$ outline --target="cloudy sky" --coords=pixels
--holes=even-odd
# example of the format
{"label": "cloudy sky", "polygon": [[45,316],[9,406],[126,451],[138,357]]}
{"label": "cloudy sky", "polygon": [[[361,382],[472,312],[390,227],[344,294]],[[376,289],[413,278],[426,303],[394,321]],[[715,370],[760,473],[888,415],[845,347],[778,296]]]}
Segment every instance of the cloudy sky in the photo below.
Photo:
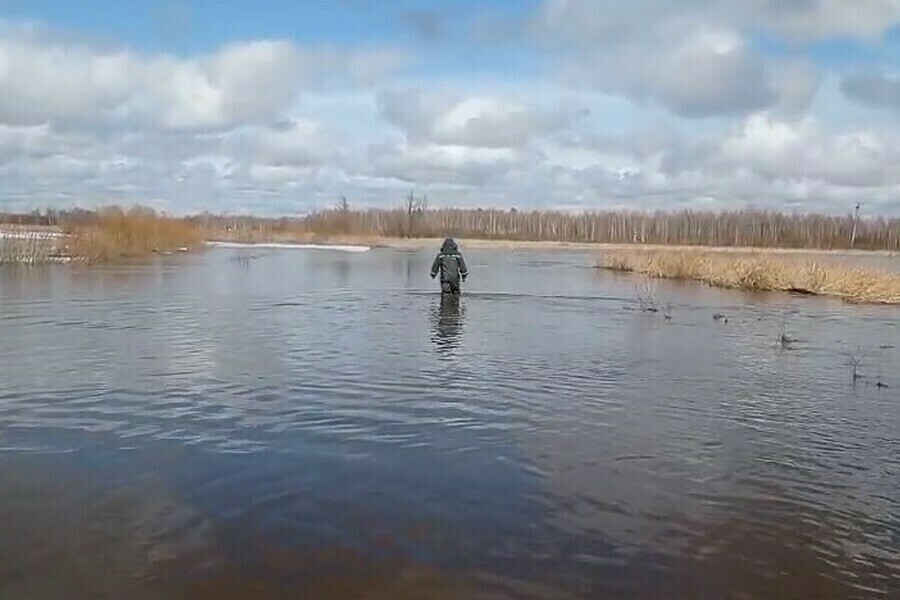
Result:
{"label": "cloudy sky", "polygon": [[844,214],[859,200],[867,213],[900,216],[900,0],[482,0],[478,2],[423,0],[200,0],[176,2],[169,0],[0,0],[0,209],[138,202],[181,214],[200,210],[289,215],[334,204],[341,193],[355,206],[392,206],[411,189],[427,193],[432,206],[678,209],[755,207]]}

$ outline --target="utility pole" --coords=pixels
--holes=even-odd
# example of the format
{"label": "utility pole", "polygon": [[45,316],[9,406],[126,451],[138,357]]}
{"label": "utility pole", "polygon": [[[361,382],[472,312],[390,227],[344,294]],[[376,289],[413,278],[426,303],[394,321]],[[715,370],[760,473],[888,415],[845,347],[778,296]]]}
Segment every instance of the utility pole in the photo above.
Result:
{"label": "utility pole", "polygon": [[857,235],[857,226],[860,207],[862,203],[857,203],[855,207],[854,213],[853,224],[850,243],[850,249],[854,248]]}

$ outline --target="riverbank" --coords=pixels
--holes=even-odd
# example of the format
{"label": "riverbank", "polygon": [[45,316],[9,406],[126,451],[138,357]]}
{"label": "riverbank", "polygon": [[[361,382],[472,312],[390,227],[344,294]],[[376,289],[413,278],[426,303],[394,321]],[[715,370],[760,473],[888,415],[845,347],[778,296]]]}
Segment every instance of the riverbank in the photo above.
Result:
{"label": "riverbank", "polygon": [[[755,291],[779,291],[837,297],[853,303],[900,304],[900,275],[874,269],[840,265],[833,262],[803,258],[800,254],[818,254],[812,251],[792,252],[767,250],[755,251],[723,249],[645,248],[610,248],[604,250],[599,260],[598,267],[614,271],[640,273],[656,278],[691,280],[717,287]],[[841,253],[826,253],[831,257],[849,254],[845,251]]]}
{"label": "riverbank", "polygon": [[[737,254],[754,252],[778,255],[818,255],[835,257],[848,256],[859,256],[900,257],[900,253],[884,250],[840,250],[780,248],[718,247],[636,244],[620,244],[550,241],[539,241],[469,238],[456,238],[462,247],[470,249],[591,251],[627,250],[650,251],[656,250],[693,251],[700,250],[714,253]],[[350,235],[282,235],[249,237],[243,236],[213,235],[208,238],[208,242],[254,245],[263,244],[304,244],[350,246],[367,246],[373,248],[407,249],[414,250],[439,248],[444,238],[424,237],[408,238]]]}
{"label": "riverbank", "polygon": [[[137,260],[154,255],[193,251],[208,245],[286,247],[303,247],[326,246],[346,248],[387,248],[404,250],[427,250],[439,248],[443,238],[425,237],[406,238],[356,235],[286,234],[210,231],[198,226],[190,220],[160,216],[148,210],[126,211],[112,209],[102,211],[88,221],[53,227],[0,224],[0,263],[16,263],[35,264],[51,262],[72,262],[95,263]],[[694,256],[698,253],[728,257],[756,256],[789,259],[794,266],[799,262],[822,262],[844,270],[854,262],[870,262],[872,258],[892,266],[887,270],[900,272],[900,268],[893,268],[894,257],[900,262],[900,254],[890,251],[725,247],[672,246],[494,239],[460,238],[459,242],[464,250],[507,250],[562,251],[600,253],[607,257],[619,253],[658,253]]]}
{"label": "riverbank", "polygon": [[144,258],[156,254],[167,254],[190,251],[202,247],[204,240],[201,231],[191,223],[181,219],[160,216],[151,211],[125,211],[113,209],[102,211],[88,220],[51,227],[47,226],[21,226],[4,224],[0,225],[0,264],[39,264],[61,262],[101,263]]}

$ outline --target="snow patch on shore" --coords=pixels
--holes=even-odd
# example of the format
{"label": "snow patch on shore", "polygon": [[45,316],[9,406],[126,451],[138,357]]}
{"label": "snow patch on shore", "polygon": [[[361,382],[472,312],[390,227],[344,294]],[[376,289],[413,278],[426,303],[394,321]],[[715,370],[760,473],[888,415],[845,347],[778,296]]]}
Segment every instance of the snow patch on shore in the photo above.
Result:
{"label": "snow patch on shore", "polygon": [[262,248],[282,249],[321,250],[328,250],[346,252],[366,252],[372,249],[368,246],[346,245],[309,244],[289,243],[277,243],[273,242],[259,243],[248,243],[228,242],[206,241],[207,246],[226,248],[245,248],[249,249]]}

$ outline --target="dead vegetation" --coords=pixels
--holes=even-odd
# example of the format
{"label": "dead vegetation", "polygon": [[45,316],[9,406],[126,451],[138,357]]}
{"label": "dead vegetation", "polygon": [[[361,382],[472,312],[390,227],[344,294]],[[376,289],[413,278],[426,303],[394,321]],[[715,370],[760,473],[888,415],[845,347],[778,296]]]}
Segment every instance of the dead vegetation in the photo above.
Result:
{"label": "dead vegetation", "polygon": [[144,257],[154,254],[167,254],[192,250],[203,245],[202,232],[188,220],[159,215],[153,210],[137,207],[129,210],[113,207],[101,210],[95,217],[82,223],[64,226],[67,236],[67,251],[73,260],[88,262],[104,262]]}
{"label": "dead vegetation", "polygon": [[51,262],[59,256],[58,239],[40,232],[13,232],[5,231],[0,237],[0,264],[18,264],[33,265]]}
{"label": "dead vegetation", "polygon": [[809,260],[754,252],[717,252],[709,250],[679,249],[665,250],[620,249],[604,252],[598,266],[609,270],[640,273],[651,277],[700,281],[716,287],[758,291],[781,291],[838,297],[853,302],[867,303],[900,304],[900,275],[866,269],[828,265]]}
{"label": "dead vegetation", "polygon": [[637,286],[635,294],[640,310],[644,312],[657,313],[661,311],[661,306],[657,298],[657,287],[654,281],[644,281],[641,285]]}
{"label": "dead vegetation", "polygon": [[859,346],[854,351],[846,353],[847,359],[846,364],[850,370],[852,381],[855,382],[864,377],[859,371],[867,356]]}
{"label": "dead vegetation", "polygon": [[141,258],[156,254],[168,254],[196,249],[203,244],[202,231],[189,220],[161,215],[150,209],[139,207],[128,209],[112,207],[93,212],[80,211],[67,218],[60,217],[58,226],[26,224],[0,224],[0,263],[33,265],[55,262],[106,262]]}

